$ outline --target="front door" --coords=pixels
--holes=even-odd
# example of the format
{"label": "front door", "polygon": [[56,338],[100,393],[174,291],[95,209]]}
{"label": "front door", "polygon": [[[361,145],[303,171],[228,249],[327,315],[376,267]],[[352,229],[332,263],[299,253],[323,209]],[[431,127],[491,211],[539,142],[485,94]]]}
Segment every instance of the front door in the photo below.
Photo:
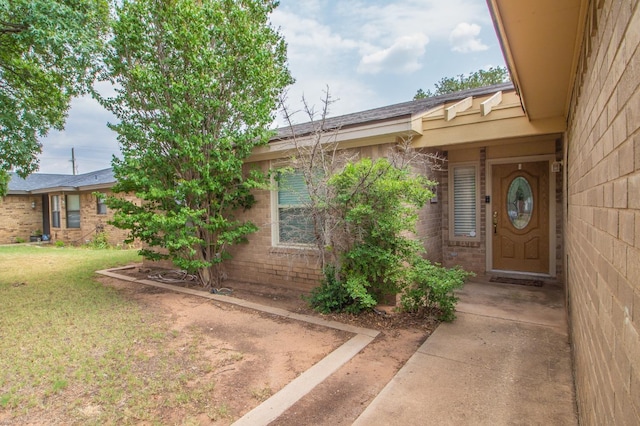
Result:
{"label": "front door", "polygon": [[42,194],[43,226],[43,235],[50,235],[50,213],[49,198],[49,194]]}
{"label": "front door", "polygon": [[492,165],[492,213],[491,221],[493,269],[537,273],[549,273],[549,162],[536,162]]}

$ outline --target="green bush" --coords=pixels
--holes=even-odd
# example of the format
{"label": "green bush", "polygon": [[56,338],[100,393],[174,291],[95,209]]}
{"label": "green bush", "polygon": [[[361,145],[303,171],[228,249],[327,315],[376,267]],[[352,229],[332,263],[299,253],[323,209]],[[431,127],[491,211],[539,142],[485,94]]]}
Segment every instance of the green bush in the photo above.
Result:
{"label": "green bush", "polygon": [[97,232],[93,239],[86,245],[90,248],[97,249],[105,249],[110,248],[110,246],[107,233],[104,231],[100,232]]}
{"label": "green bush", "polygon": [[62,248],[66,245],[65,244],[64,241],[60,240],[56,240],[58,241],[55,241],[55,247]]}
{"label": "green bush", "polygon": [[27,240],[21,237],[16,237],[15,240],[15,242],[19,244],[21,243],[25,243],[26,241]]}
{"label": "green bush", "polygon": [[[470,274],[460,269],[448,269],[432,264],[423,258],[424,248],[423,243],[410,236],[416,233],[417,213],[433,195],[431,189],[435,184],[423,176],[413,174],[407,166],[399,168],[385,158],[374,160],[364,158],[354,163],[347,163],[342,171],[335,173],[328,179],[326,188],[311,192],[315,194],[324,194],[323,202],[314,204],[317,218],[327,210],[331,215],[326,226],[323,222],[315,223],[315,228],[323,230],[330,229],[329,239],[318,240],[318,246],[333,248],[325,251],[324,266],[325,277],[320,286],[313,291],[309,300],[311,307],[321,312],[344,312],[355,313],[372,308],[387,295],[402,294],[402,309],[411,312],[426,310],[435,312],[442,321],[453,321],[457,299],[453,291],[461,286]],[[307,185],[312,186],[313,182],[308,180]]]}
{"label": "green bush", "polygon": [[363,310],[371,308],[376,305],[376,301],[368,292],[366,282],[358,278],[352,277],[345,283],[338,280],[333,266],[328,266],[324,271],[324,278],[319,286],[313,289],[307,300],[311,307],[315,310],[322,313],[340,312],[357,313]]}
{"label": "green bush", "polygon": [[417,312],[427,310],[438,310],[438,319],[449,322],[455,320],[455,306],[458,300],[455,295],[454,290],[462,287],[466,279],[475,274],[463,270],[458,267],[448,269],[437,264],[433,264],[424,259],[418,259],[410,269],[409,274],[409,284],[401,296],[401,305],[403,310],[409,312]]}

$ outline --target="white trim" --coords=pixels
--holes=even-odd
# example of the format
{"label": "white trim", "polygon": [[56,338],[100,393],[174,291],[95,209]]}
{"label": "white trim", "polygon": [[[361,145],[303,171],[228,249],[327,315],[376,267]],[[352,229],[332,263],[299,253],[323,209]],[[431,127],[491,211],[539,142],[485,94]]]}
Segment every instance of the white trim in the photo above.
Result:
{"label": "white trim", "polygon": [[[486,271],[490,272],[499,271],[493,269],[493,251],[491,233],[492,225],[491,221],[494,201],[492,195],[492,169],[493,165],[503,164],[522,163],[539,162],[544,161],[548,162],[549,182],[549,263],[548,276],[555,277],[557,268],[556,255],[556,182],[555,173],[552,173],[551,168],[552,162],[556,160],[556,154],[546,154],[542,155],[519,157],[511,157],[486,160],[485,169],[486,195],[491,196],[491,202],[485,205],[486,253]],[[520,272],[526,274],[533,275],[533,273],[517,271],[504,271],[500,270],[500,272],[516,273]],[[540,276],[547,276],[544,273]]]}
{"label": "white trim", "polygon": [[473,101],[473,97],[471,96],[460,101],[449,107],[445,108],[444,113],[444,120],[449,121],[453,120],[459,112],[463,112],[471,108]]}
{"label": "white trim", "polygon": [[[280,231],[279,227],[280,223],[279,212],[279,201],[278,196],[279,190],[277,182],[272,174],[270,181],[271,186],[270,195],[270,206],[271,218],[270,222],[271,236],[271,248],[294,249],[298,249],[307,250],[315,248],[315,244],[289,243],[281,243],[279,239]],[[270,169],[281,168],[290,166],[290,162],[286,160],[272,160],[270,163]]]}
{"label": "white trim", "polygon": [[498,91],[488,99],[480,104],[481,115],[482,117],[486,116],[491,113],[493,107],[499,105],[502,101],[502,91]]}

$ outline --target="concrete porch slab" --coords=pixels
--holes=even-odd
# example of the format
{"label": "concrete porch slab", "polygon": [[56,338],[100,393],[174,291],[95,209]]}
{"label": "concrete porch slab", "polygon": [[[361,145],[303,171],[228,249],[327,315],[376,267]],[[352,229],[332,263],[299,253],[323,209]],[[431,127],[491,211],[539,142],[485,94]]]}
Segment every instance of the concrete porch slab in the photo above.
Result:
{"label": "concrete porch slab", "polygon": [[543,425],[551,424],[576,425],[577,421],[570,353],[561,287],[553,286],[534,288],[497,284],[473,282],[466,285],[462,292],[456,322],[440,325],[437,329],[367,408],[354,424],[359,425],[396,425],[419,424],[455,425]]}

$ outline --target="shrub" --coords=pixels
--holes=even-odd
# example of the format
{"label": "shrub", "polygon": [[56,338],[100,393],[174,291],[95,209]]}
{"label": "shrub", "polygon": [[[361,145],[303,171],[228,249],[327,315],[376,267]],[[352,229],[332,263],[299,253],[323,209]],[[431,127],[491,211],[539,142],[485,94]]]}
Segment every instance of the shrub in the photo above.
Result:
{"label": "shrub", "polygon": [[56,240],[58,241],[55,241],[55,247],[62,248],[66,245],[65,244],[64,241],[60,240]]}
{"label": "shrub", "polygon": [[350,277],[347,282],[342,282],[338,279],[334,266],[327,266],[324,271],[324,278],[319,286],[313,289],[307,301],[314,310],[323,313],[340,312],[357,313],[363,310],[371,308],[376,305],[376,300],[368,293],[366,280],[364,280],[360,277]]}
{"label": "shrub", "polygon": [[449,322],[455,320],[455,306],[458,300],[455,295],[454,290],[462,287],[466,279],[475,274],[463,270],[458,267],[448,269],[420,258],[416,260],[414,264],[409,271],[409,284],[401,296],[401,305],[403,310],[409,312],[417,312],[427,310],[438,310],[437,316],[440,320]]}
{"label": "shrub", "polygon": [[103,232],[97,232],[93,239],[86,245],[90,248],[97,249],[105,249],[110,248],[110,245],[108,240],[108,236],[106,232],[102,231]]}

